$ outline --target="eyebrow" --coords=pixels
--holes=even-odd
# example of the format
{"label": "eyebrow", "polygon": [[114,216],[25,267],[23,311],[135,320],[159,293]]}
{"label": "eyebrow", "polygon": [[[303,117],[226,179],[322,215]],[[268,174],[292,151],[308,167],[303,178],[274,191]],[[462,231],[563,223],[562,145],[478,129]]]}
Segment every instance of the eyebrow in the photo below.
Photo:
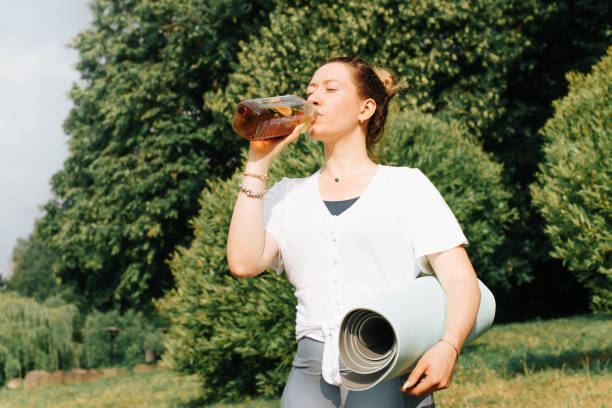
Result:
{"label": "eyebrow", "polygon": [[[329,79],[324,81],[323,80],[323,84],[325,84],[331,82],[339,82],[340,84],[340,81],[333,79]],[[318,85],[315,83],[309,83],[309,86],[308,84],[307,89],[313,86],[314,86]]]}

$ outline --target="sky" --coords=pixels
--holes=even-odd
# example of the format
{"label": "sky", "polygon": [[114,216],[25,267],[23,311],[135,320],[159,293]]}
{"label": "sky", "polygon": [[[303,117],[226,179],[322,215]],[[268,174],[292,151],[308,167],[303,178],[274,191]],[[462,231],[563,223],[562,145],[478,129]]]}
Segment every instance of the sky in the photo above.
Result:
{"label": "sky", "polygon": [[39,207],[52,198],[50,179],[60,169],[68,155],[67,137],[63,132],[62,125],[73,105],[67,94],[73,84],[79,80],[79,74],[75,68],[78,57],[77,51],[67,46],[79,33],[87,28],[93,17],[87,0],[0,0],[0,273],[6,277],[12,269],[10,261],[12,250],[18,238],[27,238],[33,230],[35,219],[44,215]]}

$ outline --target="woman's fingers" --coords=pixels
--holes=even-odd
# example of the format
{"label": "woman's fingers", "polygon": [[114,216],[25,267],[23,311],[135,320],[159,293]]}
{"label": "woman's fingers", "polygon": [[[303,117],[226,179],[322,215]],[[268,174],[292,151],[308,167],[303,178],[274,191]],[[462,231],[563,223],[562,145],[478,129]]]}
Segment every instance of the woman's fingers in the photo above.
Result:
{"label": "woman's fingers", "polygon": [[418,384],[420,384],[419,381],[425,372],[427,365],[425,361],[421,358],[415,367],[412,371],[407,380],[401,388],[403,392],[411,393],[412,389]]}
{"label": "woman's fingers", "polygon": [[303,124],[295,127],[293,131],[287,136],[280,138],[257,140],[250,141],[250,150],[258,155],[272,158],[279,154],[287,145],[298,138],[303,127]]}
{"label": "woman's fingers", "polygon": [[402,389],[402,391],[408,394],[418,396],[425,395],[449,387],[454,369],[454,365],[456,357],[455,351],[450,346],[446,347],[443,343],[438,343],[425,353],[418,362]]}
{"label": "woman's fingers", "polygon": [[301,131],[305,125],[301,124],[297,126],[296,126],[292,132],[285,138],[283,142],[285,142],[285,146],[290,143],[297,139],[301,133]]}
{"label": "woman's fingers", "polygon": [[415,386],[411,389],[406,392],[412,395],[419,396],[426,395],[438,390],[441,389],[439,381],[435,379],[431,376],[425,375],[421,381]]}

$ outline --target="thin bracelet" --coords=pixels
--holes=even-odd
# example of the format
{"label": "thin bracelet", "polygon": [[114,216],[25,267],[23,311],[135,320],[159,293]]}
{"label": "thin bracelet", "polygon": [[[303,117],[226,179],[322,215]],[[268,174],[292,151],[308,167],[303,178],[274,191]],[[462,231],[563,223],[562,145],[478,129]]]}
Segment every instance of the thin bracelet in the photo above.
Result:
{"label": "thin bracelet", "polygon": [[266,182],[268,178],[269,178],[267,174],[265,175],[260,175],[252,173],[244,172],[246,173],[242,173],[246,176],[249,176],[258,178],[265,182]]}
{"label": "thin bracelet", "polygon": [[458,349],[453,343],[448,340],[444,338],[440,338],[439,341],[440,342],[444,341],[445,342],[451,345],[456,352],[458,358],[459,353]]}
{"label": "thin bracelet", "polygon": [[264,189],[264,192],[258,193],[241,184],[240,186],[239,184],[240,191],[244,192],[248,197],[255,198],[263,199],[263,196],[267,193],[268,189]]}

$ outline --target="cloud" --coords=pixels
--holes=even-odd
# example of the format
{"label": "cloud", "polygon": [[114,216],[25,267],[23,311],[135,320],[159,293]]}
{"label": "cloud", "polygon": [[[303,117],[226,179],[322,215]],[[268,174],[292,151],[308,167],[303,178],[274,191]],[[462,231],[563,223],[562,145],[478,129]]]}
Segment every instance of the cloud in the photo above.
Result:
{"label": "cloud", "polygon": [[79,32],[86,28],[92,17],[86,0],[65,0],[52,2],[44,0],[23,0],[18,2],[0,2],[0,107],[0,273],[6,273],[9,269],[10,255],[18,237],[26,238],[32,230],[35,218],[42,216],[38,207],[51,199],[50,179],[61,167],[68,154],[67,137],[63,132],[62,125],[72,105],[67,93],[80,76],[74,68],[79,54],[66,46]]}

